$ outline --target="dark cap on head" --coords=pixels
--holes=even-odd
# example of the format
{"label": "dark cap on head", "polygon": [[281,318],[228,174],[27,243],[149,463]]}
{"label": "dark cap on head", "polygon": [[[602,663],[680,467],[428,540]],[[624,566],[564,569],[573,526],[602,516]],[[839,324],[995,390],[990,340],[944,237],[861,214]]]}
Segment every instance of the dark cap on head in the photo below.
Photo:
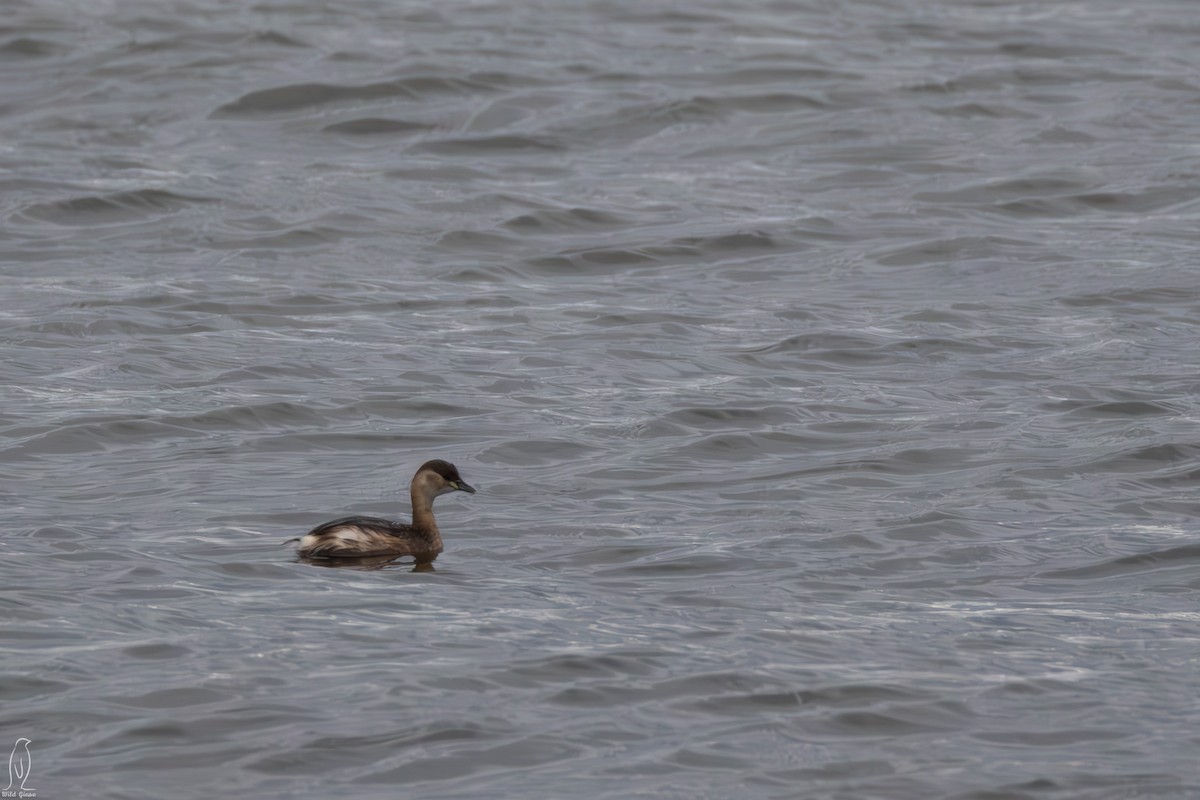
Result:
{"label": "dark cap on head", "polygon": [[[451,489],[474,494],[476,489],[463,481],[456,467],[452,464],[443,460],[436,459],[427,462],[421,466],[417,473],[419,475],[424,472],[429,471],[436,473],[448,484]],[[417,478],[414,475],[414,486]]]}
{"label": "dark cap on head", "polygon": [[419,468],[418,472],[422,472],[427,470],[435,472],[448,481],[462,481],[456,466],[444,460],[436,459],[425,463]]}

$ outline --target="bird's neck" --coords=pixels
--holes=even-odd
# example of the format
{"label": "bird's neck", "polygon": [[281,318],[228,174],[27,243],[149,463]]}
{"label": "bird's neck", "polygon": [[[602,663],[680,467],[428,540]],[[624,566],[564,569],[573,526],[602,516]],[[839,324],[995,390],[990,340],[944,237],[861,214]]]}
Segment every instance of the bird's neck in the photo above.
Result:
{"label": "bird's neck", "polygon": [[414,484],[411,489],[411,496],[413,523],[413,528],[429,538],[434,549],[440,550],[442,545],[440,534],[432,509],[433,497],[421,487]]}

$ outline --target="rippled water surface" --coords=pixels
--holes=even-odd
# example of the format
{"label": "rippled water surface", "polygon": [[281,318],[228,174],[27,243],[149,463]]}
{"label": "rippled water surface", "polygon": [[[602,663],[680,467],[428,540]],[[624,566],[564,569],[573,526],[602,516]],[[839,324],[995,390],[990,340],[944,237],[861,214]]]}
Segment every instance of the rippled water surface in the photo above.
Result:
{"label": "rippled water surface", "polygon": [[[1200,148],[1200,9],[1176,0],[1017,3],[1000,0],[736,2],[262,3],[14,0],[0,29],[0,500],[3,504],[0,747],[29,738],[28,788],[42,798],[858,798],[995,800],[1200,797],[1200,402]],[[407,480],[426,458],[451,459],[481,492],[438,501],[446,550],[430,573],[403,563],[337,570],[297,561],[284,541],[335,515],[408,515]]]}

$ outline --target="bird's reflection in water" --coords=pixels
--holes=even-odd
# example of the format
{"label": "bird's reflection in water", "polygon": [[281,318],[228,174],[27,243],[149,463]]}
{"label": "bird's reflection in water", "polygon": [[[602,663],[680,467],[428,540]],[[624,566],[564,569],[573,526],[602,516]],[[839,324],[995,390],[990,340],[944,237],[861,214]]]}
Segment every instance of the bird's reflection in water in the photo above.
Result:
{"label": "bird's reflection in water", "polygon": [[317,566],[329,568],[347,568],[367,571],[391,568],[402,568],[411,566],[413,572],[431,572],[436,571],[431,561],[401,561],[400,559],[409,557],[398,555],[381,555],[352,558],[343,557],[335,558],[309,557],[298,557],[296,561]]}

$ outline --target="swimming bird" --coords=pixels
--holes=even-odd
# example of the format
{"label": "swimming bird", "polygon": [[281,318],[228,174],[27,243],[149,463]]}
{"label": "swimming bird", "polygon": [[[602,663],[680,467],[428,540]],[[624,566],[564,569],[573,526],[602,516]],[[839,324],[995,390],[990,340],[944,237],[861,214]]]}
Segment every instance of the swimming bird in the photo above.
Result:
{"label": "swimming bird", "polygon": [[332,558],[358,558],[374,556],[414,556],[419,564],[431,563],[443,549],[443,542],[432,511],[434,498],[455,491],[461,491],[473,494],[477,491],[465,482],[454,465],[443,460],[432,460],[423,464],[414,475],[410,487],[413,521],[409,524],[374,517],[354,516],[330,521],[315,528],[300,539],[297,554],[303,557]]}

